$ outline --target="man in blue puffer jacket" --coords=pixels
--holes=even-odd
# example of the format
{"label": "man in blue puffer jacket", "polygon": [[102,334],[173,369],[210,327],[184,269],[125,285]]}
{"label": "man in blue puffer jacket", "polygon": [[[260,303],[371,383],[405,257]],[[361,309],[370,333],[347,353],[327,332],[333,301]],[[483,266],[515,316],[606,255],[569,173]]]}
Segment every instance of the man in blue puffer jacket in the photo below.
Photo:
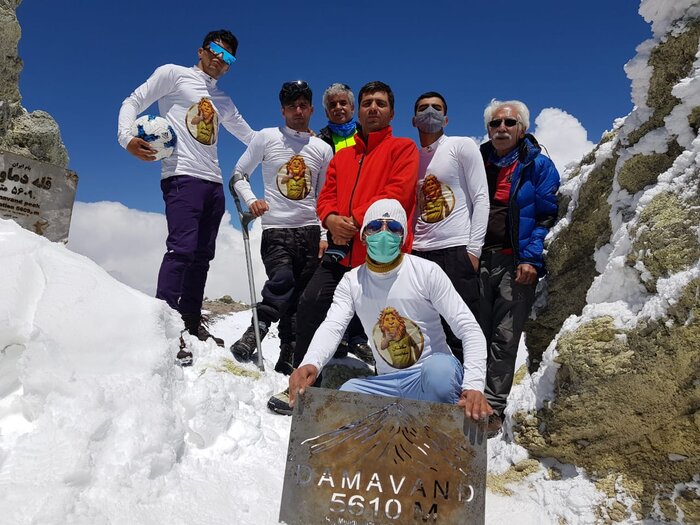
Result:
{"label": "man in blue puffer jacket", "polygon": [[556,194],[561,179],[552,161],[543,154],[534,136],[526,133],[529,125],[529,110],[521,101],[492,101],[484,110],[484,120],[490,140],[480,147],[486,170],[490,201],[490,213],[480,264],[480,277],[483,289],[481,322],[487,341],[488,355],[485,394],[494,412],[489,424],[490,431],[494,434],[500,429],[507,398],[511,388],[520,337],[533,303],[538,278],[544,275],[543,246],[545,237],[555,221],[558,209]]}

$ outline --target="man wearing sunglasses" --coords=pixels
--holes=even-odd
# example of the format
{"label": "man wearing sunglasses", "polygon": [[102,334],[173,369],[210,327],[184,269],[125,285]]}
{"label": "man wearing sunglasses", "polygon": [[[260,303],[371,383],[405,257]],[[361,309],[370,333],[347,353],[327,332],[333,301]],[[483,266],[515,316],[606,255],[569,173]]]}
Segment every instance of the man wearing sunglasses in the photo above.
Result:
{"label": "man wearing sunglasses", "polygon": [[543,257],[544,238],[556,220],[558,208],[556,194],[559,184],[559,175],[552,161],[541,153],[541,149],[534,136],[526,133],[529,125],[529,111],[525,104],[517,100],[505,102],[494,100],[484,110],[484,120],[490,140],[481,146],[482,157],[485,164],[489,191],[490,209],[486,236],[481,258],[480,275],[483,292],[481,323],[486,337],[488,353],[485,394],[494,412],[489,424],[492,434],[500,429],[507,398],[511,388],[519,343],[524,324],[528,317],[533,303],[538,280],[545,272]]}
{"label": "man wearing sunglasses", "polygon": [[[478,270],[480,256],[488,219],[489,203],[486,179],[483,162],[477,145],[472,139],[463,137],[448,137],[443,131],[448,122],[446,101],[441,94],[433,91],[420,95],[415,102],[413,124],[418,129],[420,144],[420,164],[417,189],[418,199],[415,221],[413,254],[437,263],[447,274],[458,293],[478,320],[480,299]],[[452,332],[447,323],[443,321],[448,343],[455,356],[461,360],[462,354],[462,343]]]}
{"label": "man wearing sunglasses", "polygon": [[[436,265],[422,258],[401,253],[401,247],[407,240],[407,220],[403,206],[395,199],[382,199],[375,202],[365,211],[360,239],[367,251],[365,263],[345,274],[337,287],[327,316],[315,334],[304,359],[289,379],[290,406],[294,404],[297,395],[313,385],[322,369],[332,356],[335,346],[355,312],[359,316],[369,338],[377,365],[377,376],[351,379],[340,390],[362,393],[462,405],[467,417],[478,420],[487,416],[492,412],[483,394],[486,358],[485,340],[480,326],[443,271]],[[464,358],[461,362],[454,357],[447,343],[440,316],[445,319],[462,342]]]}
{"label": "man wearing sunglasses", "polygon": [[[132,124],[138,115],[157,100],[160,113],[174,129],[178,138],[173,155],[162,160],[161,184],[168,227],[167,250],[163,258],[158,278],[156,297],[164,300],[181,314],[187,331],[202,341],[211,338],[221,347],[225,342],[209,333],[200,313],[210,261],[214,258],[216,237],[225,208],[223,182],[217,156],[217,143],[219,123],[245,144],[249,144],[255,134],[227,95],[217,87],[217,81],[233,64],[238,44],[236,37],[227,29],[209,32],[198,51],[198,62],[193,68],[170,64],[159,67],[148,80],[123,101],[119,115],[118,142],[131,154],[143,161],[155,161],[154,152],[147,142],[131,135]],[[192,354],[186,350],[183,343],[178,357],[183,364],[191,363]]]}
{"label": "man wearing sunglasses", "polygon": [[[390,125],[394,115],[394,96],[390,86],[376,80],[361,87],[358,96],[358,117],[362,131],[355,135],[355,144],[337,152],[329,165],[325,182],[318,199],[317,211],[323,225],[329,232],[329,245],[334,245],[334,252],[326,254],[300,298],[297,313],[297,334],[294,364],[299,365],[315,332],[325,317],[332,302],[334,290],[344,274],[365,261],[367,250],[360,238],[360,226],[363,222],[366,211],[373,202],[383,198],[393,198],[400,202],[409,218],[413,215],[418,165],[418,154],[416,146],[410,139],[393,137]],[[292,414],[287,391],[271,396],[268,405],[269,409],[282,414]],[[413,236],[410,230],[405,233],[404,250],[410,251]]]}
{"label": "man wearing sunglasses", "polygon": [[[293,349],[295,336],[293,322],[299,296],[313,274],[327,246],[325,232],[321,233],[316,208],[316,199],[325,179],[326,170],[333,155],[331,147],[310,133],[309,122],[313,112],[312,91],[304,80],[283,83],[279,96],[285,126],[260,129],[236,165],[233,175],[234,187],[253,215],[262,218],[261,256],[268,278],[261,292],[262,300],[257,306],[259,331],[261,338],[265,337],[271,324],[279,321],[280,355],[274,370],[288,375],[292,372]],[[250,360],[256,348],[255,329],[252,322],[240,339],[230,347],[237,360]],[[261,162],[264,187],[264,198],[258,200],[247,179]]]}

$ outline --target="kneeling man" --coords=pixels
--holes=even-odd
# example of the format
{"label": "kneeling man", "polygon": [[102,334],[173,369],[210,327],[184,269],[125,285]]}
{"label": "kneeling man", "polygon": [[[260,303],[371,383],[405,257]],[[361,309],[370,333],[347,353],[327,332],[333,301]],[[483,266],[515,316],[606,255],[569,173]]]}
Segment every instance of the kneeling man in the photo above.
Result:
{"label": "kneeling man", "polygon": [[[315,334],[303,361],[290,377],[289,384],[290,405],[293,406],[297,394],[314,384],[321,370],[331,358],[348,324],[356,312],[365,328],[376,363],[378,376],[350,379],[340,390],[436,402],[458,404],[464,408],[466,416],[476,420],[490,415],[492,411],[483,394],[486,368],[486,343],[480,327],[442,269],[435,263],[400,252],[407,229],[406,213],[400,203],[393,199],[381,199],[372,204],[366,211],[361,232],[361,240],[367,247],[367,258],[365,263],[345,274],[337,288],[328,315]],[[463,345],[464,362],[460,363],[453,355],[447,343],[440,316],[444,318]]]}

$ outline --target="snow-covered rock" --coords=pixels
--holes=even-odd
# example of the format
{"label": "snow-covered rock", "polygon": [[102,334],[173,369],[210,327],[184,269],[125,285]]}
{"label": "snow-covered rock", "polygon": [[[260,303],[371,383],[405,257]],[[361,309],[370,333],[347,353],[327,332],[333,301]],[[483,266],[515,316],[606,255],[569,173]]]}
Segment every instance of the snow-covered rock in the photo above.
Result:
{"label": "snow-covered rock", "polygon": [[[515,440],[537,457],[552,457],[584,468],[595,479],[617,475],[616,487],[637,503],[624,506],[619,496],[610,510],[628,519],[653,518],[684,523],[700,522],[700,455],[697,448],[700,441],[700,248],[700,94],[700,8],[697,1],[671,2],[644,0],[639,11],[652,25],[655,36],[637,47],[638,54],[625,68],[632,82],[632,97],[636,106],[630,115],[618,121],[593,152],[562,176],[560,221],[548,237],[546,303],[528,325],[527,342],[533,358],[544,356],[540,370],[515,388],[509,412],[513,420]],[[601,513],[616,521],[612,513],[602,508]]]}

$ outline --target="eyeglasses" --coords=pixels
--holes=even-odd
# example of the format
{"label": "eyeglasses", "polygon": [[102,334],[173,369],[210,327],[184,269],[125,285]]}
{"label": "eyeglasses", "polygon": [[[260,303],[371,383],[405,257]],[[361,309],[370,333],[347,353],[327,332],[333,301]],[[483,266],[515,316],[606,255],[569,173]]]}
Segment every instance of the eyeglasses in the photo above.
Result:
{"label": "eyeglasses", "polygon": [[513,127],[520,122],[516,119],[510,118],[506,118],[504,119],[497,119],[491,120],[488,124],[489,127],[494,129],[499,127],[503,121],[507,127]]}
{"label": "eyeglasses", "polygon": [[282,86],[282,90],[298,89],[305,90],[303,89],[308,89],[309,87],[307,82],[302,80],[295,80],[297,81],[293,81],[285,82]]}
{"label": "eyeglasses", "polygon": [[221,55],[221,59],[228,65],[231,65],[236,60],[233,54],[232,54],[221,46],[214,42],[210,42],[208,47],[208,51],[214,55]]}
{"label": "eyeglasses", "polygon": [[372,235],[385,229],[394,234],[400,236],[404,236],[404,228],[400,222],[393,219],[377,219],[369,222],[365,227],[363,232],[365,236]]}

